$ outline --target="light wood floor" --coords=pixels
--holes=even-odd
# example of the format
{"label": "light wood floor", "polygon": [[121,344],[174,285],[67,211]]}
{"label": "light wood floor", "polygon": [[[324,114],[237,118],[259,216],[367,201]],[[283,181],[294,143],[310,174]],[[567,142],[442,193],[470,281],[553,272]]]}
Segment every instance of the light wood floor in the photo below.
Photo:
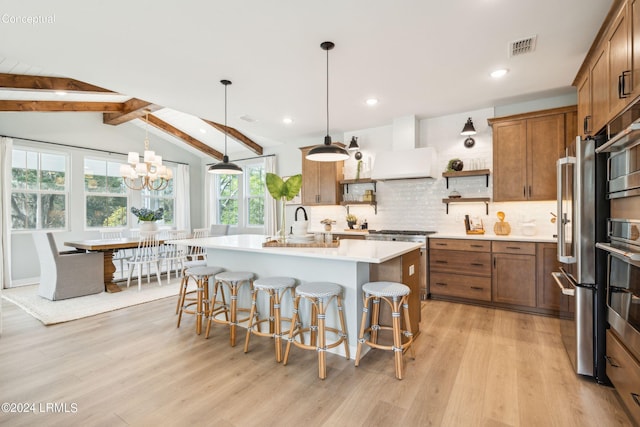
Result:
{"label": "light wood floor", "polygon": [[293,348],[288,366],[275,363],[271,339],[252,336],[251,352],[244,354],[240,342],[236,348],[229,347],[227,328],[215,324],[210,340],[194,335],[193,318],[184,319],[181,329],[175,329],[175,300],[171,298],[47,328],[9,302],[3,301],[4,332],[0,339],[0,402],[66,403],[70,411],[77,404],[77,413],[59,414],[0,414],[0,425],[119,426],[131,425],[305,426],[631,426],[612,389],[575,376],[557,334],[558,324],[555,319],[437,301],[423,302],[421,334],[416,341],[417,360],[407,359],[405,380],[395,380],[391,353],[374,350],[364,357],[359,368],[340,356],[328,354],[328,378],[323,381],[317,378],[316,353]]}

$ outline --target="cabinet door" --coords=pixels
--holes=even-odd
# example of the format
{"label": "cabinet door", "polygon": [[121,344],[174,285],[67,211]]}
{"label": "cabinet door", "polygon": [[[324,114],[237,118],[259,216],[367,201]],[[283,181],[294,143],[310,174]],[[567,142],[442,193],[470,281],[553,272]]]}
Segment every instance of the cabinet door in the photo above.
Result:
{"label": "cabinet door", "polygon": [[535,256],[527,255],[505,254],[502,253],[493,255],[493,273],[492,296],[494,302],[531,307],[535,307],[536,303],[536,291],[535,287],[536,269],[536,261]]}
{"label": "cabinet door", "polygon": [[494,201],[515,201],[526,200],[526,141],[527,133],[525,120],[516,120],[493,124],[493,154],[494,180],[493,197]]}
{"label": "cabinet door", "polygon": [[632,48],[631,57],[631,62],[630,66],[632,70],[631,76],[633,92],[632,98],[640,95],[640,0],[631,0],[629,8],[631,31],[632,36],[631,41]]}
{"label": "cabinet door", "polygon": [[317,184],[318,204],[331,205],[339,204],[339,183],[338,185],[339,178],[337,175],[338,164],[342,166],[342,162],[315,162],[317,165]]}
{"label": "cabinet door", "polygon": [[609,100],[609,85],[607,51],[604,47],[596,53],[594,63],[591,70],[591,110],[593,121],[592,134],[596,133],[605,125],[608,120]]}
{"label": "cabinet door", "polygon": [[537,264],[537,282],[536,286],[537,296],[537,307],[541,308],[554,310],[567,313],[569,309],[569,297],[562,293],[551,276],[551,272],[558,271],[560,266],[557,260],[557,245],[554,243],[538,243],[536,260]]}
{"label": "cabinet door", "polygon": [[611,118],[620,113],[631,99],[631,80],[629,64],[630,55],[628,25],[627,8],[625,3],[614,21],[608,42],[609,84],[609,106],[608,117]]}
{"label": "cabinet door", "polygon": [[318,162],[309,161],[305,157],[308,150],[302,150],[302,176],[303,180],[301,190],[302,205],[311,205],[318,204],[318,178],[319,180]]}
{"label": "cabinet door", "polygon": [[577,103],[578,117],[578,131],[581,137],[584,138],[588,135],[592,135],[594,129],[591,129],[593,122],[591,115],[591,82],[588,70],[582,79],[578,82],[577,87],[578,105]]}
{"label": "cabinet door", "polygon": [[556,160],[563,156],[565,140],[564,114],[549,115],[527,120],[527,157],[528,161],[527,174],[527,186],[526,191],[528,200],[555,200],[557,195],[556,174]]}

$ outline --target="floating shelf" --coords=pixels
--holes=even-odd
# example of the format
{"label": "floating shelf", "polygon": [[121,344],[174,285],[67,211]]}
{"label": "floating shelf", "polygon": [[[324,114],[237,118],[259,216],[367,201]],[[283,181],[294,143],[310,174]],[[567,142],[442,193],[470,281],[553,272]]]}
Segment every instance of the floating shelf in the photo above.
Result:
{"label": "floating shelf", "polygon": [[442,202],[446,204],[446,213],[449,214],[449,203],[485,203],[486,211],[487,216],[488,214],[488,205],[491,199],[487,197],[485,198],[448,198],[442,199]]}
{"label": "floating shelf", "polygon": [[486,187],[490,186],[489,185],[489,181],[490,169],[482,169],[478,170],[461,171],[443,172],[442,176],[446,178],[446,188],[449,189],[449,178],[455,178],[477,176],[486,176]]}
{"label": "floating shelf", "polygon": [[362,178],[357,180],[353,179],[347,180],[343,180],[339,181],[340,186],[341,185],[346,185],[346,189],[348,194],[348,187],[349,185],[358,184],[373,184],[374,190],[375,193],[376,189],[376,183],[377,181],[370,178]]}
{"label": "floating shelf", "polygon": [[349,213],[348,208],[351,205],[369,205],[374,207],[374,211],[377,216],[377,202],[359,201],[343,201],[339,203],[341,204],[339,205],[346,206],[347,208],[347,213]]}

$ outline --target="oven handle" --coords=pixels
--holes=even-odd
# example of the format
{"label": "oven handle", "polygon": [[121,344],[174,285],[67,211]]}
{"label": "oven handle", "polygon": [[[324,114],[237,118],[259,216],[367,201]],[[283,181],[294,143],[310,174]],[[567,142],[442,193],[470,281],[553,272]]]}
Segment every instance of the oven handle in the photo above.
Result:
{"label": "oven handle", "polygon": [[631,261],[635,262],[640,261],[640,253],[627,251],[619,249],[614,247],[609,244],[603,243],[596,243],[596,247],[603,250],[616,255],[621,256]]}
{"label": "oven handle", "polygon": [[557,272],[552,272],[551,274],[557,285],[561,290],[563,295],[571,296],[575,296],[575,288],[568,288],[564,286],[562,282],[562,278],[565,277],[563,273]]}

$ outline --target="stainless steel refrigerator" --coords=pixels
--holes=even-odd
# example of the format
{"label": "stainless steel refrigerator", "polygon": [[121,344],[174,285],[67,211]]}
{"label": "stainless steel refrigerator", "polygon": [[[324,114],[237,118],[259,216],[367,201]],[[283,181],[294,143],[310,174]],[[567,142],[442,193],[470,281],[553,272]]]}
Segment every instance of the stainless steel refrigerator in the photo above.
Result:
{"label": "stainless steel refrigerator", "polygon": [[602,284],[604,262],[601,251],[596,251],[595,244],[605,231],[608,206],[605,195],[606,187],[606,161],[596,155],[595,148],[603,142],[603,137],[583,139],[578,137],[574,145],[568,149],[568,155],[557,162],[558,208],[557,228],[558,232],[558,260],[561,264],[560,271],[552,273],[561,293],[570,297],[569,302],[570,311],[561,322],[561,330],[563,342],[576,373],[592,377],[601,382],[607,382],[604,372],[604,342],[606,323],[604,319],[604,288]]}

